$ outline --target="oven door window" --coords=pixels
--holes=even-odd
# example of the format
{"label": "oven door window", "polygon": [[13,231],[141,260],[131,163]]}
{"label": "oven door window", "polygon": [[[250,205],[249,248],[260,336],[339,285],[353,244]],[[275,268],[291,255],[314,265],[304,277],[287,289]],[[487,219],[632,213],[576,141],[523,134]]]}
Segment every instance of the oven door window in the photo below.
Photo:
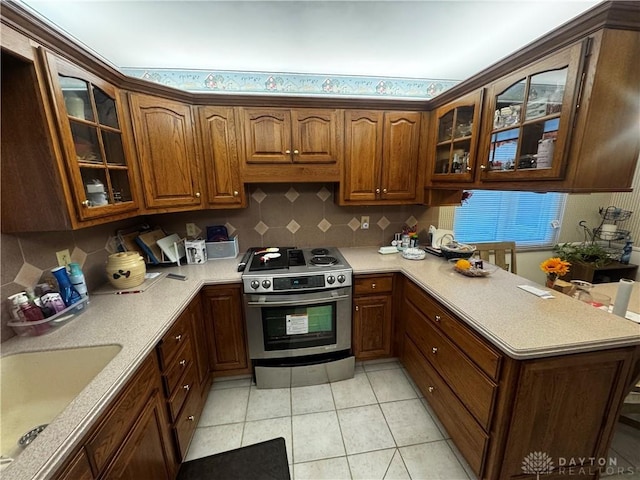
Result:
{"label": "oven door window", "polygon": [[265,351],[286,350],[328,345],[334,345],[336,341],[336,302],[310,306],[290,306],[262,307],[262,316]]}

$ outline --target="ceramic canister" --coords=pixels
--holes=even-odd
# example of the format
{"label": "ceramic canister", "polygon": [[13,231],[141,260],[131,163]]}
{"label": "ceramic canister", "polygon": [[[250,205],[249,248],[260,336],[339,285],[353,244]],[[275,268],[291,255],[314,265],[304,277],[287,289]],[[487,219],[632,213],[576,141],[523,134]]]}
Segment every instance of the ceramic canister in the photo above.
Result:
{"label": "ceramic canister", "polygon": [[136,252],[121,252],[109,256],[106,266],[106,270],[109,282],[116,288],[122,289],[135,287],[142,284],[145,280],[146,266],[142,257]]}

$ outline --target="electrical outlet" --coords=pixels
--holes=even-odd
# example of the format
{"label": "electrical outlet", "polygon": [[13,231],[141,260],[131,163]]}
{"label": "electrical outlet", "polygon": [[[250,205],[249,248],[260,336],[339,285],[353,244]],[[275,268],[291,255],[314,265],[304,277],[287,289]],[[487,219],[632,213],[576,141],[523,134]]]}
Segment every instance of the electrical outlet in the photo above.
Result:
{"label": "electrical outlet", "polygon": [[70,253],[68,249],[67,249],[60,251],[56,252],[57,261],[59,266],[64,266],[66,267],[71,261],[71,257]]}
{"label": "electrical outlet", "polygon": [[369,216],[362,216],[361,219],[361,229],[369,229],[369,223],[370,221]]}
{"label": "electrical outlet", "polygon": [[192,223],[187,223],[186,226],[186,232],[187,236],[196,238],[201,231],[197,226],[196,224]]}

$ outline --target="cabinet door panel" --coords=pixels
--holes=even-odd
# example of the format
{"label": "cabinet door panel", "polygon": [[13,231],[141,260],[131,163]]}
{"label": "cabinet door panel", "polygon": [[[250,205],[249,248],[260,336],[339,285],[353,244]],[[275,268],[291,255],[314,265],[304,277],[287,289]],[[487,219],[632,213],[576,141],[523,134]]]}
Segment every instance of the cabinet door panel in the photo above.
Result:
{"label": "cabinet door panel", "polygon": [[144,478],[159,480],[173,478],[169,471],[170,467],[170,462],[165,453],[167,447],[162,432],[162,425],[163,419],[159,411],[163,406],[157,391],[151,398],[142,412],[132,430],[129,437],[122,447],[120,454],[110,468],[104,475],[103,479],[136,480]]}
{"label": "cabinet door panel", "polygon": [[290,163],[292,146],[291,137],[291,118],[289,110],[270,109],[266,110],[256,109],[242,109],[244,126],[246,163],[253,164]]}
{"label": "cabinet door panel", "polygon": [[244,189],[240,177],[236,121],[233,108],[217,107],[199,107],[198,116],[202,141],[203,159],[207,188],[207,200],[210,205],[239,206],[244,206],[245,202]]}
{"label": "cabinet door panel", "polygon": [[561,180],[564,176],[579,87],[579,81],[584,62],[584,43],[579,43],[518,71],[490,85],[486,111],[484,116],[482,146],[480,150],[481,181]]}
{"label": "cabinet door panel", "polygon": [[344,179],[343,186],[345,200],[358,200],[371,201],[376,199],[377,194],[376,190],[380,190],[379,180],[383,149],[383,113],[370,111],[345,111],[346,138]]}
{"label": "cabinet door panel", "polygon": [[374,296],[356,297],[355,302],[354,323],[354,354],[358,360],[362,360],[383,357],[391,355],[391,344],[392,330],[391,313],[392,299],[391,295],[380,295]]}
{"label": "cabinet door panel", "polygon": [[134,173],[130,168],[131,142],[123,121],[123,107],[120,101],[120,92],[116,87],[49,52],[45,52],[44,59],[49,71],[50,91],[55,104],[61,143],[67,167],[67,172],[74,194],[75,205],[79,218],[83,221],[116,215],[137,209]]}
{"label": "cabinet door panel", "polygon": [[338,112],[330,110],[292,110],[291,114],[292,120],[293,159],[293,163],[336,163],[338,158]]}
{"label": "cabinet door panel", "polygon": [[203,297],[205,319],[209,344],[209,357],[210,367],[213,372],[231,370],[244,369],[248,368],[244,319],[242,312],[241,291],[241,286],[229,286],[227,287],[205,287]]}
{"label": "cabinet door panel", "polygon": [[148,96],[131,94],[132,110],[145,198],[147,208],[165,208],[191,206],[201,205],[199,174],[194,140],[191,107],[181,103]]}
{"label": "cabinet door panel", "polygon": [[383,164],[381,180],[382,198],[389,200],[409,200],[416,197],[420,126],[421,113],[413,112],[385,112]]}

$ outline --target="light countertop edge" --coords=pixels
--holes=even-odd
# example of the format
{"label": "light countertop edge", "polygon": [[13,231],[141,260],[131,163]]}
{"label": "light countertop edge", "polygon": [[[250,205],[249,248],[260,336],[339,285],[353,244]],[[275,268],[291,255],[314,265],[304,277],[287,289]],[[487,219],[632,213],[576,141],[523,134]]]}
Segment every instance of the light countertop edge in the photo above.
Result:
{"label": "light countertop edge", "polygon": [[[213,260],[205,264],[165,268],[159,271],[186,274],[186,281],[164,278],[143,293],[124,295],[92,295],[87,312],[52,333],[39,337],[15,337],[1,344],[2,355],[22,352],[112,344],[119,344],[123,348],[114,358],[17,459],[3,470],[2,474],[16,480],[51,477],[86,434],[88,429],[111,402],[195,295],[206,285],[241,283],[241,273],[237,272],[238,257],[233,259]],[[557,292],[553,300],[543,300],[518,288],[522,284],[540,286],[523,278],[500,270],[485,278],[469,278],[455,273],[444,259],[428,255],[423,261],[405,260],[399,254],[383,255],[377,253],[377,247],[339,248],[356,274],[401,272],[420,286],[475,330],[512,358],[525,359],[589,351],[640,344],[640,325],[611,315]]]}

